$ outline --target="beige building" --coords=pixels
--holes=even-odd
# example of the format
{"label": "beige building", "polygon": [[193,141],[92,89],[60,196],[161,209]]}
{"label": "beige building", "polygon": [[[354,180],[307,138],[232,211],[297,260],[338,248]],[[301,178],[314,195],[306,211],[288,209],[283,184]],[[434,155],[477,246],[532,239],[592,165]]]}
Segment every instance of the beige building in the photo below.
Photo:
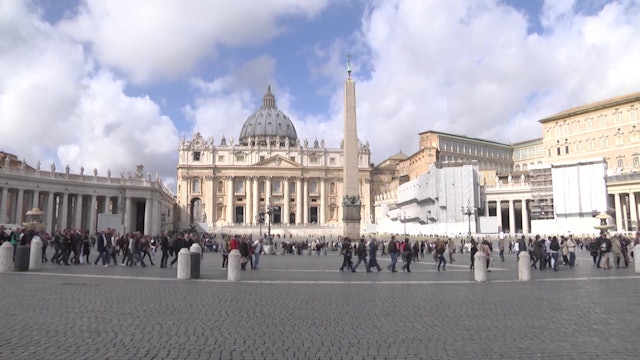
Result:
{"label": "beige building", "polygon": [[607,192],[611,198],[609,202],[614,214],[616,229],[620,231],[638,231],[638,196],[640,192],[640,124],[638,113],[640,106],[640,92],[629,94],[572,108],[540,120],[543,132],[544,163],[552,163],[562,161],[580,161],[591,158],[604,158],[607,164]]}
{"label": "beige building", "polygon": [[[216,146],[213,137],[205,138],[197,132],[192,139],[181,141],[177,171],[177,203],[181,210],[180,223],[182,228],[197,225],[207,231],[257,232],[259,215],[271,208],[272,214],[264,220],[270,224],[272,233],[285,235],[306,233],[309,228],[322,229],[324,235],[334,229],[338,235],[342,226],[343,172],[344,157],[342,144],[339,148],[327,148],[322,140],[299,140],[292,120],[277,108],[275,98],[269,86],[264,96],[261,108],[246,119],[237,142],[222,137]],[[362,213],[362,226],[372,221],[371,179],[370,153],[369,146],[358,141],[358,177],[357,181],[363,206]]]}

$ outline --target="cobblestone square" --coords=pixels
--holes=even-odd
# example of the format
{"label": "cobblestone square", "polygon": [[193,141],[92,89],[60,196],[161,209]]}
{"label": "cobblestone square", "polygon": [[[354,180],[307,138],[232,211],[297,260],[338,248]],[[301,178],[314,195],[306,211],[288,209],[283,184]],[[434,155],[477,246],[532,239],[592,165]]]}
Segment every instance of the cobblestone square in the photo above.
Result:
{"label": "cobblestone square", "polygon": [[[474,283],[467,254],[456,255],[456,263],[447,265],[447,271],[438,272],[431,258],[412,264],[412,273],[373,272],[341,273],[337,271],[342,258],[330,252],[328,256],[261,256],[261,270],[243,272],[240,283],[227,283],[219,254],[205,253],[199,280],[176,280],[176,269],[159,269],[158,265],[139,268],[44,264],[42,272],[0,273],[1,326],[0,358],[5,359],[323,359],[535,359],[546,358],[591,359],[605,357],[619,359],[637,358],[640,348],[634,337],[638,329],[634,301],[640,296],[639,277],[631,268],[597,270],[584,252],[579,254],[576,269],[563,268],[560,272],[533,270],[531,282],[518,282],[515,255],[509,254],[504,262],[496,262],[486,284]],[[387,257],[378,257],[382,267],[389,263]]]}

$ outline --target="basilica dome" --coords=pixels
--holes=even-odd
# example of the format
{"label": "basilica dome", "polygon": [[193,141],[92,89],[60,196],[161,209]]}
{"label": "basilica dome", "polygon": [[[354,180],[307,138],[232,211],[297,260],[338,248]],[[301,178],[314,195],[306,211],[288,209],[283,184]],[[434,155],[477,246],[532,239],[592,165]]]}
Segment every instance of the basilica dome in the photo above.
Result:
{"label": "basilica dome", "polygon": [[263,103],[261,108],[247,118],[242,128],[239,139],[239,143],[243,145],[267,145],[267,142],[274,146],[278,140],[283,147],[287,143],[294,146],[298,140],[296,130],[290,118],[276,107],[275,98],[272,93],[269,85],[263,99]]}

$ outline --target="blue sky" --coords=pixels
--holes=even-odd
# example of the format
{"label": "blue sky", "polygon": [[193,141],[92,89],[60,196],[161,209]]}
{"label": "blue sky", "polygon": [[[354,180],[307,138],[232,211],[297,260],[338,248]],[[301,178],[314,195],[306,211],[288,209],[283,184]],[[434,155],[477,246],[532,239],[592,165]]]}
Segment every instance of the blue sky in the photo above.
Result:
{"label": "blue sky", "polygon": [[32,163],[55,164],[60,169],[69,164],[73,172],[96,167],[100,174],[133,170],[138,162],[170,183],[175,176],[179,140],[198,131],[218,143],[223,136],[236,138],[245,119],[260,106],[267,83],[273,86],[279,108],[291,117],[301,139],[324,139],[328,147],[338,147],[342,134],[342,101],[347,56],[350,52],[357,86],[358,135],[363,142],[369,142],[375,164],[400,151],[410,154],[416,151],[419,131],[436,130],[509,143],[542,137],[539,119],[573,106],[638,91],[640,54],[640,3],[632,0],[529,0],[423,0],[292,0],[264,1],[79,0],[0,1],[0,123],[8,140],[0,148]]}

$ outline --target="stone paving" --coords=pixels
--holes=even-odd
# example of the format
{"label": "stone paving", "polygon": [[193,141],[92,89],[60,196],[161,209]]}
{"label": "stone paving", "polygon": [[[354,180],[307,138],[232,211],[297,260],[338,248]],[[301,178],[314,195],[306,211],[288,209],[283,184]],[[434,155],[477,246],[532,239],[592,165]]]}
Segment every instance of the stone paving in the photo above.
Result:
{"label": "stone paving", "polygon": [[[447,265],[447,271],[438,272],[431,258],[412,264],[412,273],[373,272],[339,273],[341,257],[330,252],[328,256],[261,256],[261,270],[243,272],[240,283],[228,283],[218,254],[205,253],[200,280],[176,280],[176,269],[159,269],[159,254],[155,266],[145,268],[107,267],[84,265],[60,266],[46,262],[40,272],[0,273],[0,359],[514,359],[594,359],[599,358],[638,359],[640,348],[636,335],[640,327],[635,303],[640,296],[640,276],[632,268],[597,270],[586,253],[578,253],[578,267],[558,271],[533,271],[531,282],[518,282],[515,255],[507,255],[506,262],[496,262],[485,284],[474,283],[467,253],[455,256],[457,262]],[[389,258],[378,257],[383,269]]]}

